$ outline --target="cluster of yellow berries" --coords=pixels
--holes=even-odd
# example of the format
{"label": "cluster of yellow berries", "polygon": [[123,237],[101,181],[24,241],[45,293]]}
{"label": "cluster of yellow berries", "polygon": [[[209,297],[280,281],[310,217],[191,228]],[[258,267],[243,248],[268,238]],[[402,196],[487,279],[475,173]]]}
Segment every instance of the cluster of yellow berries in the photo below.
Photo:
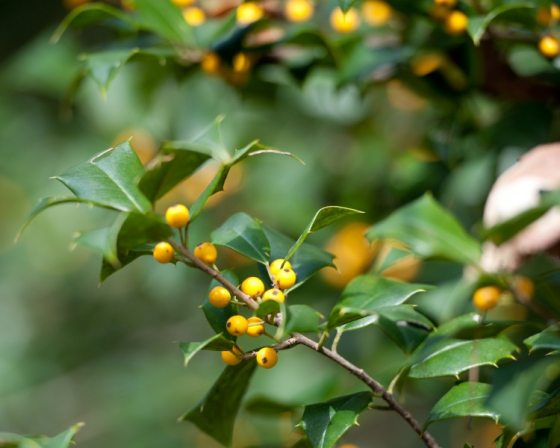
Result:
{"label": "cluster of yellow berries", "polygon": [[459,35],[465,32],[468,26],[468,18],[466,14],[460,10],[454,9],[457,4],[457,0],[434,0],[434,7],[432,11],[432,17],[443,22],[443,27],[448,34],[455,35]]}
{"label": "cluster of yellow berries", "polygon": [[354,6],[345,12],[339,7],[335,8],[331,13],[330,18],[330,23],[333,29],[341,33],[349,33],[358,29],[362,18],[368,24],[374,26],[381,26],[387,24],[393,16],[393,10],[389,4],[384,1],[376,0],[367,0],[362,3],[361,10],[361,14]]}
{"label": "cluster of yellow berries", "polygon": [[[560,42],[557,37],[551,34],[545,34],[539,39],[538,48],[541,54],[548,58],[556,58],[560,53]],[[550,27],[556,24],[560,19],[560,7],[555,4],[550,5],[550,6],[538,8],[536,19],[539,24],[544,27]]]}
{"label": "cluster of yellow berries", "polygon": [[[496,307],[504,293],[502,289],[494,285],[478,288],[474,293],[472,299],[473,304],[478,311],[482,312],[486,312]],[[513,278],[511,288],[521,302],[528,302],[534,295],[534,284],[530,278],[523,276],[517,276]]]}
{"label": "cluster of yellow berries", "polygon": [[[257,351],[256,356],[256,360],[258,365],[264,368],[268,369],[272,368],[277,364],[278,358],[278,353],[274,348],[270,347],[263,347]],[[243,352],[236,346],[234,346],[231,351],[221,351],[221,357],[224,363],[228,365],[237,365],[243,360],[244,356]]]}

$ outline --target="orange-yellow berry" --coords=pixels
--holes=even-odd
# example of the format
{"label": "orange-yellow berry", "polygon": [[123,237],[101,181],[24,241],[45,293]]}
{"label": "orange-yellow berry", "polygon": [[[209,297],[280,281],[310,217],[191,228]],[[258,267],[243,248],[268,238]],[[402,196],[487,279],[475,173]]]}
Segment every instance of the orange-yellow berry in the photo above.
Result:
{"label": "orange-yellow berry", "polygon": [[540,40],[538,44],[539,51],[547,58],[553,58],[557,56],[560,52],[560,44],[557,38],[553,36],[549,35],[544,35]]}
{"label": "orange-yellow berry", "polygon": [[283,289],[288,289],[295,285],[297,279],[296,274],[292,269],[288,268],[283,268],[275,277],[275,281],[278,288]]}
{"label": "orange-yellow berry", "polygon": [[269,267],[269,271],[272,276],[276,276],[281,269],[283,268],[287,268],[292,269],[292,266],[289,261],[284,262],[284,259],[275,259],[275,260],[271,262]]}
{"label": "orange-yellow berry", "polygon": [[221,286],[216,286],[210,290],[208,297],[210,304],[217,308],[224,308],[230,303],[231,299],[231,295],[229,291],[225,288]]}
{"label": "orange-yellow berry", "polygon": [[312,16],[314,12],[314,5],[312,0],[287,0],[286,2],[284,11],[287,19],[292,22],[303,22],[309,20]]}
{"label": "orange-yellow berry", "polygon": [[248,325],[248,321],[244,316],[240,315],[234,315],[229,318],[226,323],[226,329],[231,335],[236,336],[244,335],[247,331]]}
{"label": "orange-yellow berry", "polygon": [[215,53],[206,53],[203,57],[201,61],[201,66],[202,70],[209,74],[215,74],[219,72],[220,66],[220,60],[219,56]]}
{"label": "orange-yellow berry", "polygon": [[154,247],[153,252],[153,256],[158,262],[163,264],[168,263],[173,259],[174,255],[174,250],[170,243],[166,242],[160,242]]}
{"label": "orange-yellow berry", "polygon": [[529,301],[533,298],[535,289],[533,281],[529,278],[525,276],[516,276],[513,280],[513,286],[517,295],[518,295],[520,300],[525,302]]}
{"label": "orange-yellow berry", "polygon": [[241,289],[244,293],[253,298],[258,297],[262,295],[265,289],[264,283],[257,277],[248,277],[243,281],[241,285]]}
{"label": "orange-yellow berry", "polygon": [[234,57],[232,63],[233,70],[237,73],[243,73],[248,72],[251,66],[251,61],[247,54],[243,53],[237,53]]}
{"label": "orange-yellow berry", "polygon": [[560,18],[560,8],[557,4],[553,4],[548,7],[540,7],[537,11],[537,22],[542,26],[549,26],[557,22]]}
{"label": "orange-yellow berry", "polygon": [[263,301],[273,300],[279,303],[283,303],[285,301],[285,297],[284,293],[280,290],[276,288],[272,288],[264,292],[263,296],[262,297]]}
{"label": "orange-yellow berry", "polygon": [[172,0],[172,3],[176,5],[176,6],[183,7],[188,6],[194,3],[195,0]]}
{"label": "orange-yellow berry", "polygon": [[273,367],[277,364],[278,356],[276,350],[270,347],[264,347],[259,350],[256,355],[256,359],[258,364],[262,367],[268,369]]}
{"label": "orange-yellow berry", "polygon": [[332,12],[330,16],[330,23],[333,29],[341,33],[349,33],[355,31],[359,27],[360,21],[359,16],[357,12],[354,8],[350,8],[347,12],[343,12],[341,8],[337,6]]}
{"label": "orange-yellow berry", "polygon": [[236,13],[236,17],[237,23],[243,25],[247,25],[256,21],[262,18],[264,14],[264,9],[258,2],[250,1],[240,4],[237,8]]}
{"label": "orange-yellow berry", "polygon": [[466,31],[468,24],[468,19],[467,15],[460,11],[453,11],[446,17],[445,22],[445,28],[446,32],[450,34],[457,35],[464,33]]}
{"label": "orange-yellow berry", "polygon": [[203,9],[195,6],[191,6],[193,7],[188,7],[184,9],[182,14],[185,21],[189,26],[196,27],[202,25],[206,20],[206,15]]}
{"label": "orange-yellow berry", "polygon": [[233,366],[239,364],[243,359],[243,355],[239,349],[235,346],[234,346],[231,351],[221,351],[221,357],[223,361],[225,364]]}
{"label": "orange-yellow berry", "polygon": [[380,26],[385,24],[389,22],[392,16],[393,12],[391,6],[387,3],[383,1],[373,0],[368,0],[363,3],[362,8],[362,14],[366,23],[375,26]]}
{"label": "orange-yellow berry", "polygon": [[473,304],[479,311],[484,312],[489,310],[493,308],[498,304],[500,297],[502,293],[501,289],[495,286],[485,286],[477,289],[473,296]]}
{"label": "orange-yellow berry", "polygon": [[455,6],[457,2],[457,0],[434,0],[434,4],[438,5],[439,6],[443,6],[449,8],[451,8]]}
{"label": "orange-yellow berry", "polygon": [[265,329],[264,325],[264,321],[261,318],[257,317],[251,317],[247,320],[248,324],[248,327],[246,333],[249,336],[255,337],[260,336],[264,333]]}
{"label": "orange-yellow berry", "polygon": [[189,222],[190,216],[189,211],[187,207],[181,204],[176,205],[172,206],[167,209],[165,215],[166,222],[172,227],[177,228],[181,228],[185,226]]}
{"label": "orange-yellow berry", "polygon": [[203,242],[197,246],[194,250],[194,255],[200,260],[206,264],[211,265],[215,263],[217,259],[218,253],[216,247],[212,243],[208,242]]}

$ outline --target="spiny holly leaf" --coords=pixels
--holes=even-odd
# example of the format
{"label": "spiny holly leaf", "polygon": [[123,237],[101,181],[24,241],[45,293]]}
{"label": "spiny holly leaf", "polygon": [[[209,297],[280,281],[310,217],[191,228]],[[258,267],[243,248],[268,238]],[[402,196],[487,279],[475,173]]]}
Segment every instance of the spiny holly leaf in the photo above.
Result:
{"label": "spiny holly leaf", "polygon": [[49,439],[42,444],[40,448],[68,448],[73,445],[73,440],[76,433],[85,425],[82,423],[77,423],[65,431],[52,438]]}
{"label": "spiny holly leaf", "polygon": [[357,425],[357,420],[359,416],[368,406],[372,399],[371,393],[366,392],[357,393],[333,399],[326,402],[310,405],[305,407],[304,413],[301,422],[297,425],[302,427],[313,447],[314,448],[332,448],[344,433],[353,426]]}
{"label": "spiny holly leaf", "polygon": [[426,286],[404,283],[388,279],[371,274],[356,277],[344,290],[341,299],[332,310],[329,317],[329,327],[332,328],[371,314],[377,313],[384,308],[391,307],[402,304],[412,296],[418,293],[426,290]]}
{"label": "spiny holly leaf", "polygon": [[235,366],[227,366],[223,372],[202,401],[192,410],[180,418],[181,421],[189,421],[193,423],[201,430],[223,445],[227,446],[231,444],[234,422],[244,396],[256,367],[256,363],[253,359],[242,362]]}
{"label": "spiny holly leaf", "polygon": [[532,350],[530,351],[541,349],[547,349],[551,351],[560,350],[560,326],[554,325],[541,332],[534,335],[524,340],[524,343]]}
{"label": "spiny holly leaf", "polygon": [[[207,296],[201,306],[201,307],[209,324],[216,333],[219,334],[225,331],[227,320],[233,315],[237,314],[237,310],[236,306],[230,303],[227,307],[221,308],[217,308],[210,304]],[[230,271],[225,270],[220,273],[231,282],[236,285],[240,283],[236,275]],[[215,279],[210,282],[208,290],[209,291],[216,286],[220,286],[221,284]],[[225,337],[235,340],[235,337],[230,335],[229,333],[223,333]]]}
{"label": "spiny holly leaf", "polygon": [[233,215],[217,229],[211,235],[212,242],[217,245],[225,246],[257,262],[266,263],[270,257],[270,245],[260,222],[244,213],[238,213]]}
{"label": "spiny holly leaf", "polygon": [[519,2],[517,3],[511,3],[503,5],[493,9],[485,15],[473,16],[469,17],[468,28],[468,32],[472,39],[475,45],[479,45],[482,38],[486,30],[492,21],[502,14],[512,10],[525,8],[534,9],[535,5],[528,2]]}
{"label": "spiny holly leaf", "polygon": [[423,345],[414,356],[414,360],[408,375],[413,378],[427,378],[443,376],[457,376],[462,372],[474,367],[484,365],[491,365],[495,366],[498,361],[505,358],[512,358],[512,353],[517,350],[516,346],[508,340],[504,339],[490,339],[466,340],[441,340],[434,343]]}
{"label": "spiny holly leaf", "polygon": [[478,242],[468,235],[454,217],[437,203],[431,195],[427,194],[412,203],[401,208],[390,215],[384,220],[377,224],[368,231],[367,236],[370,240],[381,238],[392,238],[404,242],[413,252],[422,257],[429,258],[433,257],[446,259],[462,263],[477,263],[480,257],[480,246]]}
{"label": "spiny holly leaf", "polygon": [[184,356],[184,365],[187,366],[190,361],[196,354],[202,350],[222,351],[231,350],[234,344],[232,340],[224,337],[223,333],[219,333],[202,342],[180,342],[179,344]]}
{"label": "spiny holly leaf", "polygon": [[354,209],[336,206],[327,206],[318,210],[303,232],[298,239],[290,249],[284,258],[288,260],[293,256],[309,235],[347,216],[355,214],[360,214],[365,212]]}
{"label": "spiny holly leaf", "polygon": [[29,437],[8,433],[0,433],[0,446],[4,448],[68,448],[73,444],[72,442],[75,435],[84,425],[82,422],[74,425],[65,431],[52,438],[44,437]]}
{"label": "spiny holly leaf", "polygon": [[144,172],[144,168],[128,141],[97,155],[85,163],[79,165],[60,176],[54,177],[74,193],[80,199],[101,204],[106,207],[121,211],[147,213],[151,208],[150,202],[139,190],[137,182]]}
{"label": "spiny holly leaf", "polygon": [[464,382],[450,389],[434,406],[431,411],[425,424],[426,427],[434,422],[452,418],[465,417],[473,417],[490,418],[497,422],[499,417],[497,413],[486,405],[487,400],[492,386],[488,384],[473,382]]}

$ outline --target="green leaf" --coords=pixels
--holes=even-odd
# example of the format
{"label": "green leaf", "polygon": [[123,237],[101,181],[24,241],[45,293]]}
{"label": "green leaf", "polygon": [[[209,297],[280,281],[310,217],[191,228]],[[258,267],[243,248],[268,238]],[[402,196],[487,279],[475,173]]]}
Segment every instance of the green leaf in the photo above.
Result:
{"label": "green leaf", "polygon": [[7,433],[0,433],[0,446],[4,448],[68,448],[73,445],[73,439],[75,435],[84,425],[83,423],[77,423],[65,431],[52,438],[44,437],[27,437],[15,434]]}
{"label": "green leaf", "polygon": [[472,382],[464,382],[453,387],[442,397],[438,401],[433,407],[425,424],[425,427],[434,422],[452,418],[467,417],[473,417],[490,418],[497,422],[499,417],[497,413],[491,409],[485,404],[490,393],[491,385],[482,383]]}
{"label": "green leaf", "polygon": [[426,290],[426,286],[404,283],[388,279],[371,274],[356,277],[344,290],[341,299],[332,310],[329,317],[329,327],[332,328],[371,314],[377,313],[384,308],[391,307],[402,304],[412,296],[418,293]]}
{"label": "green leaf", "polygon": [[265,397],[255,397],[248,402],[245,406],[245,409],[252,414],[272,416],[278,417],[286,414],[287,413],[293,413],[301,405],[290,403],[284,403]]}
{"label": "green leaf", "polygon": [[430,344],[423,345],[414,356],[414,360],[408,375],[413,378],[429,378],[443,376],[457,376],[462,372],[474,367],[484,365],[492,365],[497,367],[496,363],[500,360],[506,358],[512,358],[512,353],[518,349],[510,340],[489,338],[468,341],[460,340],[443,340]]}
{"label": "green leaf", "polygon": [[356,0],[338,0],[339,7],[340,7],[343,12],[346,12],[352,8]]}
{"label": "green leaf", "polygon": [[76,433],[85,425],[82,423],[77,423],[65,431],[52,438],[49,439],[45,442],[41,444],[42,448],[68,448],[73,445],[73,440]]}
{"label": "green leaf", "polygon": [[214,244],[227,247],[257,262],[266,263],[270,257],[270,247],[269,242],[265,234],[261,223],[248,215],[244,213],[238,213],[233,215],[217,229],[211,235],[211,239]]}
{"label": "green leaf", "polygon": [[385,308],[379,311],[377,324],[383,332],[396,343],[398,347],[406,353],[410,353],[418,347],[426,338],[433,327],[432,322],[422,314],[415,310],[412,305],[400,305],[398,306]]}
{"label": "green leaf", "polygon": [[277,302],[272,300],[268,300],[261,303],[258,308],[256,312],[256,316],[263,318],[269,315],[275,315],[281,311],[281,305]]}
{"label": "green leaf", "polygon": [[332,448],[344,433],[353,426],[358,425],[357,421],[360,414],[367,408],[371,401],[372,397],[370,392],[361,392],[333,399],[326,402],[306,406],[304,412],[301,422],[299,424],[305,432],[311,443],[314,448]]}
{"label": "green leaf", "polygon": [[168,192],[179,183],[192,174],[212,156],[211,149],[194,143],[182,142],[166,142],[163,145],[157,158],[152,162],[147,170],[141,178],[139,182],[139,188],[152,203]]}
{"label": "green leaf", "polygon": [[290,334],[296,332],[314,332],[318,331],[321,320],[321,314],[312,308],[306,305],[291,305],[287,307],[285,331],[286,334]]}
{"label": "green leaf", "polygon": [[199,352],[203,350],[222,351],[231,350],[234,345],[233,340],[224,337],[223,333],[219,333],[202,342],[180,342],[179,344],[184,356],[184,365],[187,366],[191,359]]}
{"label": "green leaf", "polygon": [[468,32],[472,39],[474,44],[478,46],[486,30],[493,20],[494,20],[500,15],[512,10],[525,8],[534,9],[535,5],[528,2],[521,2],[517,3],[508,3],[495,8],[486,15],[473,16],[469,17],[468,28]]}
{"label": "green leaf", "polygon": [[97,155],[87,162],[83,163],[55,178],[61,182],[82,200],[91,201],[116,210],[129,212],[135,211],[146,213],[152,208],[148,199],[141,193],[136,184],[145,170],[129,142],[124,142]]}
{"label": "green leaf", "polygon": [[139,26],[156,34],[174,44],[182,44],[193,45],[195,41],[192,29],[186,23],[179,8],[173,5],[171,1],[151,0],[134,0],[136,16]]}
{"label": "green leaf", "polygon": [[[201,307],[207,320],[211,327],[217,334],[221,333],[225,330],[227,321],[233,315],[237,314],[237,307],[230,303],[227,307],[221,308],[217,308],[210,304],[207,296],[201,306]],[[238,285],[239,281],[237,277],[232,271],[225,270],[220,273],[231,282],[236,285]],[[221,284],[215,279],[210,282],[208,290],[209,291],[216,286],[220,286]],[[235,338],[227,333],[223,333],[225,337],[235,340]]]}
{"label": "green leaf", "polygon": [[364,212],[354,209],[336,206],[327,206],[318,210],[302,234],[290,249],[285,257],[287,261],[293,256],[309,235],[345,217],[350,215],[364,213]]}
{"label": "green leaf", "polygon": [[524,343],[529,347],[531,351],[540,349],[555,350],[560,350],[560,326],[554,325],[541,332],[534,335],[524,340]]}
{"label": "green leaf", "polygon": [[406,244],[413,252],[422,257],[429,258],[433,257],[446,259],[462,263],[477,263],[480,257],[480,246],[478,242],[468,235],[454,217],[437,203],[431,195],[427,194],[411,203],[401,208],[373,227],[368,231],[367,236],[371,241],[378,238],[387,239],[396,239]]}
{"label": "green leaf", "polygon": [[254,360],[246,360],[235,366],[227,366],[223,372],[202,401],[192,410],[180,418],[180,420],[193,422],[201,430],[223,445],[227,446],[231,445],[234,421],[257,364]]}
{"label": "green leaf", "polygon": [[76,239],[76,243],[82,246],[101,254],[105,260],[113,266],[119,266],[120,264],[118,257],[117,251],[115,230],[114,226],[113,226],[80,233]]}
{"label": "green leaf", "polygon": [[229,172],[230,166],[222,165],[219,169],[212,180],[196,200],[190,209],[191,213],[191,220],[194,220],[202,211],[206,203],[210,197],[214,194],[223,190],[225,181]]}

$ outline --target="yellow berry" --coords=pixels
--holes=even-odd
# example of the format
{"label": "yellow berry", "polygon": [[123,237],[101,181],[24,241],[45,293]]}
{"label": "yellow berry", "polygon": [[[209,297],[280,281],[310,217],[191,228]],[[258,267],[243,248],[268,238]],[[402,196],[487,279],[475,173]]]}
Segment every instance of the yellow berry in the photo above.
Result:
{"label": "yellow berry", "polygon": [[513,286],[517,294],[522,301],[528,301],[533,298],[535,289],[533,281],[529,278],[525,276],[516,276],[513,280]]}
{"label": "yellow berry", "polygon": [[206,264],[210,265],[214,264],[217,259],[218,254],[216,247],[212,243],[208,242],[203,242],[197,246],[194,250],[194,255],[200,260]]}
{"label": "yellow berry", "polygon": [[243,73],[249,71],[251,65],[251,61],[247,55],[248,54],[242,53],[237,53],[234,57],[232,63],[233,70],[238,73]]}
{"label": "yellow berry", "polygon": [[243,359],[243,355],[241,351],[235,346],[234,346],[231,351],[221,351],[221,357],[223,361],[225,364],[233,366],[239,364]]}
{"label": "yellow berry", "polygon": [[187,207],[181,204],[176,205],[172,206],[167,209],[165,215],[166,222],[172,227],[177,228],[181,228],[185,226],[189,222],[190,216],[189,211]]}
{"label": "yellow berry", "polygon": [[289,261],[284,262],[284,259],[276,259],[270,263],[269,270],[269,271],[272,276],[276,276],[281,269],[283,268],[287,268],[292,269],[292,266]]}
{"label": "yellow berry", "polygon": [[236,13],[236,17],[237,23],[243,25],[247,25],[261,19],[264,14],[264,10],[262,6],[256,2],[251,1],[240,4],[237,8]]}
{"label": "yellow berry", "polygon": [[203,57],[201,61],[201,66],[202,70],[209,74],[215,74],[219,72],[220,64],[220,60],[219,56],[215,53],[206,53]]}
{"label": "yellow berry", "polygon": [[241,285],[241,289],[244,293],[253,298],[260,296],[263,294],[265,288],[264,284],[260,278],[256,277],[248,277],[243,281]]}
{"label": "yellow berry", "polygon": [[183,17],[186,23],[192,27],[196,27],[202,25],[206,19],[206,15],[203,9],[195,6],[191,6],[193,7],[188,7],[183,10]]}
{"label": "yellow berry", "polygon": [[292,287],[296,282],[296,273],[292,269],[288,268],[283,268],[275,277],[275,281],[278,288],[283,289],[287,289]]}
{"label": "yellow berry", "polygon": [[537,10],[537,22],[542,26],[549,26],[557,22],[560,18],[560,6],[553,4],[548,7],[542,7]]}
{"label": "yellow berry", "polygon": [[277,364],[278,356],[276,350],[270,347],[264,347],[259,350],[256,355],[256,359],[258,364],[262,367],[268,369],[273,367]]}
{"label": "yellow berry", "polygon": [[166,242],[160,242],[154,247],[153,252],[153,256],[158,262],[163,264],[168,263],[173,259],[174,255],[174,250],[170,243]]}
{"label": "yellow berry", "polygon": [[247,320],[248,323],[248,327],[246,333],[249,336],[256,337],[261,335],[265,332],[264,322],[261,318],[257,317],[251,317]]}
{"label": "yellow berry", "polygon": [[226,329],[231,335],[236,336],[244,335],[247,331],[248,325],[248,321],[244,316],[240,315],[234,315],[227,320],[226,325]]}
{"label": "yellow berry", "polygon": [[224,308],[229,304],[231,299],[231,295],[229,291],[225,288],[221,286],[216,286],[210,290],[208,297],[210,304],[217,308]]}
{"label": "yellow berry", "polygon": [[284,11],[287,19],[292,22],[303,22],[309,20],[312,16],[314,12],[314,5],[312,0],[287,0],[286,2]]}
{"label": "yellow berry", "polygon": [[477,289],[473,296],[473,305],[480,311],[484,312],[489,310],[493,308],[497,305],[502,292],[499,287],[493,286],[485,286]]}
{"label": "yellow berry", "polygon": [[414,75],[419,76],[425,76],[433,72],[441,67],[445,64],[445,59],[442,53],[436,52],[432,52],[428,53],[422,54],[413,58],[411,62],[411,70]]}
{"label": "yellow berry", "polygon": [[285,300],[285,296],[281,290],[274,288],[273,288],[264,292],[263,296],[262,297],[263,301],[273,300],[279,303],[283,303]]}
{"label": "yellow berry", "polygon": [[383,1],[373,0],[368,0],[363,3],[362,8],[362,13],[365,21],[369,24],[374,26],[378,26],[386,24],[391,18],[393,12],[391,6],[387,3]]}
{"label": "yellow berry", "polygon": [[449,34],[458,35],[463,33],[466,31],[468,24],[468,19],[467,15],[460,11],[453,11],[446,17],[445,22],[445,29]]}
{"label": "yellow berry", "polygon": [[443,7],[451,8],[455,6],[457,2],[457,0],[434,0],[434,4],[440,6],[445,6]]}
{"label": "yellow berry", "polygon": [[172,3],[176,5],[176,6],[183,7],[188,6],[194,3],[195,0],[172,0]]}
{"label": "yellow berry", "polygon": [[350,8],[345,14],[340,7],[335,8],[330,15],[330,22],[333,29],[341,33],[349,33],[355,31],[359,27],[360,21],[359,16],[357,12],[354,8]]}
{"label": "yellow berry", "polygon": [[560,52],[560,44],[557,38],[549,35],[544,35],[540,40],[538,45],[540,53],[549,58],[553,58],[557,56]]}

